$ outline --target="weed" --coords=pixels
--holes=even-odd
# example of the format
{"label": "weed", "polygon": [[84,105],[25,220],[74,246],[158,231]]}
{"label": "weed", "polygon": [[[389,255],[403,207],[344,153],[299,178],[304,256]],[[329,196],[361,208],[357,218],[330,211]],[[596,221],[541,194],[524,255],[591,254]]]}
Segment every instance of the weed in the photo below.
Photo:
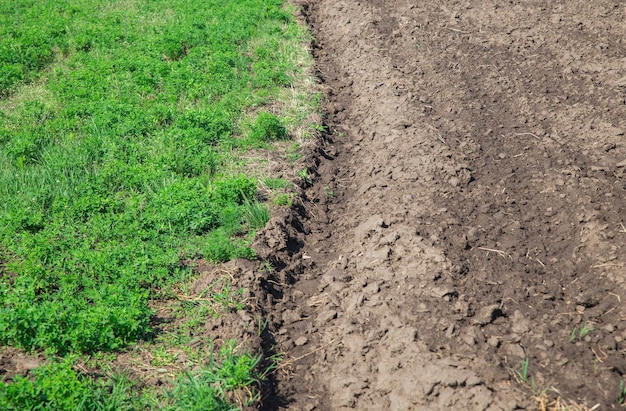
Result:
{"label": "weed", "polygon": [[151,364],[154,366],[165,366],[172,365],[176,359],[178,355],[171,353],[166,349],[162,347],[156,347],[152,353],[153,357]]}
{"label": "weed", "polygon": [[244,220],[249,230],[258,229],[264,227],[270,218],[269,211],[265,205],[258,202],[251,202],[249,201],[244,204],[243,214]]}
{"label": "weed", "polygon": [[287,131],[281,120],[274,115],[269,113],[260,113],[252,127],[250,138],[255,141],[273,141],[286,139],[287,135]]}
{"label": "weed", "polygon": [[212,298],[217,304],[221,305],[224,310],[228,312],[233,312],[238,311],[244,309],[245,305],[244,300],[244,289],[242,288],[236,289],[236,290],[228,286],[224,286],[220,291],[213,294]]}
{"label": "weed", "polygon": [[309,173],[308,169],[305,168],[297,172],[297,176],[301,178],[308,184],[312,184],[312,181],[309,175]]}
{"label": "weed", "polygon": [[197,371],[184,373],[180,375],[174,388],[168,394],[170,403],[177,409],[194,410],[226,410],[231,409],[227,400],[229,395],[235,397],[237,403],[241,406],[248,406],[258,400],[257,396],[253,394],[251,388],[261,380],[261,374],[256,370],[261,358],[247,353],[240,354],[236,353],[236,347],[234,341],[229,341],[222,348],[217,359],[211,356],[208,363]]}
{"label": "weed", "polygon": [[178,316],[187,318],[186,328],[192,328],[204,322],[208,315],[218,316],[225,312],[232,312],[241,310],[245,308],[244,288],[234,288],[231,279],[225,275],[211,282],[200,295],[191,297],[184,295],[178,295]]}
{"label": "weed", "polygon": [[294,163],[298,160],[302,158],[302,155],[300,151],[300,144],[296,142],[296,143],[292,144],[287,151],[287,158],[290,162]]}
{"label": "weed", "polygon": [[326,127],[320,124],[317,124],[313,126],[313,129],[317,131],[322,133],[326,133],[327,131]]}
{"label": "weed", "polygon": [[288,180],[277,178],[279,179],[273,178],[265,178],[263,181],[264,183],[267,188],[272,190],[281,189],[287,188],[291,186],[291,184]]}
{"label": "weed", "polygon": [[618,404],[622,405],[626,404],[626,382],[625,384],[624,380],[621,380],[619,385]]}
{"label": "weed", "polygon": [[324,186],[323,190],[324,190],[325,195],[330,198],[332,198],[334,195],[334,193],[329,186]]}
{"label": "weed", "polygon": [[275,272],[275,268],[274,267],[270,261],[263,261],[260,265],[259,270],[266,273],[271,274]]}
{"label": "weed", "polygon": [[272,201],[275,205],[281,206],[292,207],[293,203],[293,199],[294,195],[290,193],[278,193],[273,196]]}

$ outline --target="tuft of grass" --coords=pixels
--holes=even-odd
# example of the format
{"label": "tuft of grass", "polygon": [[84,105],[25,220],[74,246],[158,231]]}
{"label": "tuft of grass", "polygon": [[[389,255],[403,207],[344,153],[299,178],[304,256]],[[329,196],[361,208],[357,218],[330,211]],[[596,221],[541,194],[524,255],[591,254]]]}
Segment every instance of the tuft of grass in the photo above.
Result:
{"label": "tuft of grass", "polygon": [[253,230],[262,228],[266,225],[270,218],[270,214],[268,208],[263,203],[249,201],[244,204],[243,215],[243,220],[248,230]]}
{"label": "tuft of grass", "polygon": [[293,199],[294,195],[289,193],[279,193],[275,195],[274,195],[272,199],[272,200],[275,205],[282,206],[291,207],[293,204]]}
{"label": "tuft of grass", "polygon": [[309,170],[305,168],[297,172],[297,176],[299,177],[303,180],[308,184],[312,184],[312,182],[311,178],[309,174]]}
{"label": "tuft of grass", "polygon": [[287,131],[281,120],[273,114],[263,112],[259,113],[253,125],[249,138],[255,141],[263,141],[261,142],[283,140],[287,138]]}
{"label": "tuft of grass", "polygon": [[263,181],[264,183],[267,188],[272,190],[288,188],[292,186],[292,184],[287,180],[279,178],[265,178]]}
{"label": "tuft of grass", "polygon": [[233,397],[236,404],[242,407],[249,406],[258,401],[258,394],[253,394],[255,385],[259,383],[263,375],[257,370],[261,357],[247,353],[237,354],[235,341],[228,341],[221,349],[219,355],[219,363],[212,355],[207,364],[196,371],[183,373],[178,378],[176,385],[168,394],[170,409],[175,410],[233,410],[229,397]]}

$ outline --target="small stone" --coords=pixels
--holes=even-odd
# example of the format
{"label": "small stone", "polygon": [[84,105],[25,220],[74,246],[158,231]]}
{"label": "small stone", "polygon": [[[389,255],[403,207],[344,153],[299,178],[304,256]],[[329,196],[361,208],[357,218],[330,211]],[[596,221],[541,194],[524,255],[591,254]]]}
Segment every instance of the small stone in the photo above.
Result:
{"label": "small stone", "polygon": [[471,328],[462,333],[461,337],[462,341],[468,345],[473,346],[476,344],[476,338],[475,334]]}
{"label": "small stone", "polygon": [[369,235],[373,231],[379,231],[381,227],[385,225],[383,219],[381,215],[374,215],[364,222],[359,225],[355,230],[355,237],[362,239]]}
{"label": "small stone", "polygon": [[474,386],[481,385],[484,383],[482,379],[476,375],[473,374],[469,376],[465,382],[465,385],[470,387]]}
{"label": "small stone", "polygon": [[504,314],[500,308],[500,304],[494,304],[482,308],[477,312],[471,322],[475,325],[481,325],[481,326],[489,324],[495,320],[496,318],[504,316]]}
{"label": "small stone", "polygon": [[499,347],[497,346],[501,343],[500,342],[498,338],[494,336],[490,336],[487,340],[488,345],[492,346],[493,347]]}
{"label": "small stone", "polygon": [[363,290],[364,296],[369,297],[380,292],[380,288],[378,284],[376,283],[369,283]]}
{"label": "small stone", "polygon": [[523,348],[518,344],[513,344],[507,343],[502,346],[502,349],[506,355],[519,358],[523,358],[525,357],[525,353]]}
{"label": "small stone", "polygon": [[431,289],[431,297],[437,298],[441,298],[448,295],[454,294],[455,292],[453,288],[444,286],[436,286]]}
{"label": "small stone", "polygon": [[551,340],[544,340],[543,342],[546,347],[550,347],[554,346],[554,342]]}
{"label": "small stone", "polygon": [[248,323],[252,322],[252,318],[250,314],[247,311],[243,310],[239,310],[237,313],[244,322]]}
{"label": "small stone", "polygon": [[303,336],[295,340],[295,345],[297,346],[301,346],[305,345],[308,341],[308,338]]}
{"label": "small stone", "polygon": [[317,318],[317,321],[321,323],[325,323],[334,319],[337,317],[337,312],[333,310],[328,310],[320,313]]}
{"label": "small stone", "polygon": [[513,323],[511,329],[515,333],[519,334],[523,334],[527,332],[530,328],[529,321],[525,319],[522,313],[518,310],[516,310],[513,315],[511,319]]}
{"label": "small stone", "polygon": [[285,310],[283,313],[283,321],[287,324],[296,323],[294,322],[299,321],[302,319],[302,315],[298,311],[292,310]]}

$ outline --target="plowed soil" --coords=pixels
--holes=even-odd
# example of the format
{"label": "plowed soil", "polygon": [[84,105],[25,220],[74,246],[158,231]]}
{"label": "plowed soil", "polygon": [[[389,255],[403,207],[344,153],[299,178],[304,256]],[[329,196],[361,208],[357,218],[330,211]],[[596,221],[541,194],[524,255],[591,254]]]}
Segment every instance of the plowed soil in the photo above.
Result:
{"label": "plowed soil", "polygon": [[276,395],[265,402],[268,409],[321,410],[434,410],[438,409],[497,410],[533,409],[551,401],[598,409],[620,408],[620,381],[626,380],[626,256],[623,249],[626,238],[626,4],[616,0],[583,1],[410,0],[311,0],[300,4],[316,38],[314,50],[321,79],[327,89],[326,119],[330,131],[310,158],[313,183],[306,185],[296,214],[276,217],[257,242],[257,250],[280,269],[268,296],[277,351],[286,353],[278,375]]}

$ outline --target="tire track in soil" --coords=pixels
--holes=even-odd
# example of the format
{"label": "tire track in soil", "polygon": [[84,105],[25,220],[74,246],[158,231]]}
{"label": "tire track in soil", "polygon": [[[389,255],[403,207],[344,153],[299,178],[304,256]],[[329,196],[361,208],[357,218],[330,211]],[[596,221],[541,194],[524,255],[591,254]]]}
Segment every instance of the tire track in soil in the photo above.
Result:
{"label": "tire track in soil", "polygon": [[[322,0],[302,4],[316,37],[315,52],[322,80],[328,87],[327,118],[332,131],[311,164],[318,181],[306,189],[300,211],[303,219],[274,220],[257,244],[262,250],[282,243],[283,255],[273,257],[281,271],[282,291],[274,293],[272,321],[278,348],[287,354],[277,390],[283,404],[268,403],[268,408],[311,409],[442,409],[505,410],[534,408],[530,388],[515,380],[513,372],[526,357],[538,389],[556,387],[564,398],[603,409],[617,408],[619,382],[626,371],[626,317],[624,311],[624,242],[626,93],[625,6],[616,1],[554,3],[513,1],[504,8],[495,1],[441,1],[437,2]],[[583,336],[579,330],[585,326],[594,330]]]}

